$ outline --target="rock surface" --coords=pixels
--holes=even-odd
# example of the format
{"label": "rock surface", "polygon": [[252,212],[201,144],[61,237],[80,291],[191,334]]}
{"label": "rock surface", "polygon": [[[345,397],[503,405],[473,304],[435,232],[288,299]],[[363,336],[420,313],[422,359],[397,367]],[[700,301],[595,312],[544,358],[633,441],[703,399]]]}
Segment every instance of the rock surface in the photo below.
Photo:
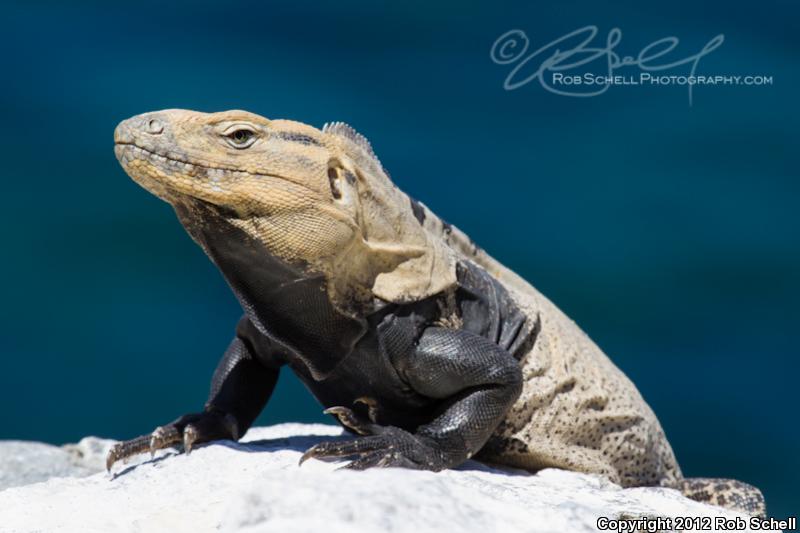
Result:
{"label": "rock surface", "polygon": [[102,470],[108,449],[115,441],[87,436],[78,443],[59,447],[39,442],[21,441],[0,441],[0,491],[7,488],[26,485],[46,480],[53,477],[81,477],[90,475]]}
{"label": "rock surface", "polygon": [[[285,424],[252,429],[240,443],[224,441],[198,448],[188,456],[170,451],[158,453],[154,460],[145,455],[127,465],[115,465],[114,476],[102,472],[86,477],[60,477],[0,491],[0,530],[4,532],[226,532],[415,532],[431,531],[574,532],[595,531],[598,517],[640,516],[738,516],[716,508],[696,503],[671,490],[655,488],[624,489],[598,477],[550,469],[533,475],[517,470],[491,468],[472,461],[455,470],[436,473],[391,469],[362,472],[334,471],[340,464],[310,460],[299,469],[297,463],[302,451],[326,437],[342,435],[340,428],[324,425]],[[50,466],[57,476],[80,475],[99,466],[110,441],[85,440],[75,448],[60,449],[46,446],[28,457],[37,464],[26,463],[34,474],[18,477],[17,485],[47,477]],[[81,455],[80,470],[62,469],[64,459],[56,450],[72,456]],[[9,442],[0,447],[0,468],[13,463],[1,454],[22,452]]]}

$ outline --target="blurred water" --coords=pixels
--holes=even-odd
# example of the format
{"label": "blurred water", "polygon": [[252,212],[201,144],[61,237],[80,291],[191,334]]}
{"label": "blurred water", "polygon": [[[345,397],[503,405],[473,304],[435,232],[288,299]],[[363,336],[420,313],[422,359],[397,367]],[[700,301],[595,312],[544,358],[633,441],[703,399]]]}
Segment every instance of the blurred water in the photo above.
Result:
{"label": "blurred water", "polygon": [[[166,3],[145,1],[111,8],[97,1],[66,7],[57,2],[3,4],[0,154],[3,305],[0,309],[0,437],[72,442],[86,434],[127,438],[203,405],[211,372],[230,337],[240,311],[216,270],[185,234],[168,207],[129,181],[114,159],[111,134],[118,121],[144,111],[177,106],[209,111],[237,108],[315,124],[342,119],[366,134],[399,185],[468,233],[487,250],[528,279],[572,316],[637,384],[660,418],[687,475],[739,477],[763,488],[775,516],[797,511],[798,447],[796,377],[800,255],[797,156],[798,9],[795,3],[770,1],[751,4],[671,2],[647,9],[630,0],[612,9],[578,0],[537,7],[529,3],[415,2],[383,7],[373,4]],[[631,55],[661,36],[678,36],[683,50],[696,51],[721,32],[726,42],[700,62],[703,73],[773,75],[772,87],[699,87],[689,108],[684,87],[615,88],[600,97],[580,99],[554,95],[533,84],[509,93],[501,88],[509,69],[492,63],[488,52],[496,37],[513,28],[523,29],[536,47],[587,24],[624,30],[620,49]],[[317,404],[287,372],[259,423],[325,420]]]}

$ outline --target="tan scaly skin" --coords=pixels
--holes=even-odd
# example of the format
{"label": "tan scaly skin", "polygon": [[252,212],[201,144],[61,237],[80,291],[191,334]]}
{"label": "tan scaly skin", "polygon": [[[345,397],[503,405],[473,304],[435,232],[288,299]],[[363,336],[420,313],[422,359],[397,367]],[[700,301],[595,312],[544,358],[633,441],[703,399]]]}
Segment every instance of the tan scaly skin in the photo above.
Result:
{"label": "tan scaly skin", "polygon": [[217,265],[245,311],[235,337],[215,373],[209,399],[202,413],[186,415],[146,436],[118,444],[109,455],[108,465],[139,452],[182,444],[188,452],[195,443],[242,436],[269,399],[281,367],[289,366],[336,419],[358,436],[352,440],[324,442],[310,449],[303,457],[354,457],[350,469],[390,466],[439,470],[455,466],[471,457],[532,470],[555,467],[602,475],[623,486],[660,486],[676,488],[695,499],[758,515],[766,513],[763,498],[756,488],[734,480],[684,479],[658,420],[634,386],[572,321],[535,289],[471,242],[468,237],[396,188],[364,137],[342,123],[328,124],[321,130],[293,121],[271,120],[241,110],[209,114],[183,110],[167,110],[136,116],[120,124],[115,132],[116,154],[125,171],[143,187],[172,205],[184,227]]}

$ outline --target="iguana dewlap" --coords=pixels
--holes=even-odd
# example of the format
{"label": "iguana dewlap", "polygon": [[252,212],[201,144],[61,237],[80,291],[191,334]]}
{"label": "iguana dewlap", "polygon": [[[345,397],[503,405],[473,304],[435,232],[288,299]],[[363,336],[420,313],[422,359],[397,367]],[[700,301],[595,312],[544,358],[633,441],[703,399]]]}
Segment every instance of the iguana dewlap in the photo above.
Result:
{"label": "iguana dewlap", "polygon": [[183,110],[167,110],[136,116],[119,124],[115,132],[116,154],[125,171],[142,186],[173,206],[183,226],[221,271],[245,311],[234,338],[214,373],[209,400],[202,412],[184,416],[150,434],[115,446],[107,464],[136,453],[181,444],[189,451],[194,444],[217,439],[239,439],[268,402],[282,366],[290,367],[326,409],[358,437],[315,445],[303,457],[350,457],[352,469],[395,466],[437,471],[458,465],[471,457],[532,470],[553,467],[600,474],[623,486],[676,487],[691,497],[756,514],[764,514],[764,499],[756,488],[731,480],[684,479],[658,420],[634,386],[572,321],[535,289],[477,247],[464,234],[400,191],[390,180],[365,138],[343,123],[332,123],[320,130],[294,121],[270,120],[241,110],[209,114]]}

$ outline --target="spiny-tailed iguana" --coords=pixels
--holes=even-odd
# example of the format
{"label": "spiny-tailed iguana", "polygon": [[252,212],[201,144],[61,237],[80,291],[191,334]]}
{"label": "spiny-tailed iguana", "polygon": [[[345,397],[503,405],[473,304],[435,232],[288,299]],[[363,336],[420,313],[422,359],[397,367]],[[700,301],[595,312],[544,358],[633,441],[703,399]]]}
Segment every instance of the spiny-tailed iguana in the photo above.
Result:
{"label": "spiny-tailed iguana", "polygon": [[136,116],[121,123],[115,130],[115,153],[126,172],[141,186],[173,206],[181,223],[219,269],[244,309],[235,336],[214,373],[209,400],[201,413],[185,415],[147,435],[119,444],[109,453],[108,464],[137,453],[179,444],[188,452],[193,445],[217,439],[237,439],[245,433],[271,396],[281,367],[288,364],[331,415],[358,437],[316,444],[302,458],[353,457],[347,468],[404,467],[437,471],[458,465],[471,457],[535,471],[549,466],[603,475],[624,487],[659,486],[676,488],[693,498],[759,515],[766,513],[763,497],[755,487],[732,480],[684,478],[658,420],[630,381],[578,327],[538,291],[476,246],[466,235],[396,188],[365,138],[343,122],[327,124],[320,130],[298,122],[268,119],[241,110],[209,114],[184,110],[166,110]]}

